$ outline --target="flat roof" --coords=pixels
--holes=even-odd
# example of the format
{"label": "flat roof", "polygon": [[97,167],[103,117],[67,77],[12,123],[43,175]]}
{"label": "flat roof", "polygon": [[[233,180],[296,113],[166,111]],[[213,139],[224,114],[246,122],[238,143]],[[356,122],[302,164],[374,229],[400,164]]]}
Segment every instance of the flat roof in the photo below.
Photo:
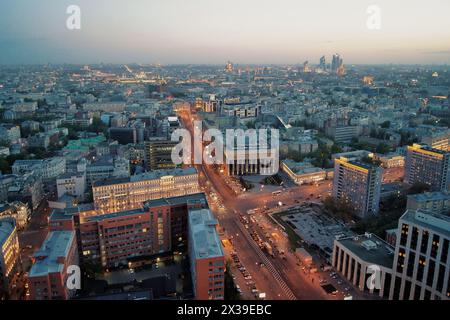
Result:
{"label": "flat roof", "polygon": [[99,221],[107,219],[114,218],[131,215],[136,214],[141,214],[145,212],[142,208],[139,208],[135,209],[123,211],[111,213],[97,215],[91,216],[85,218],[85,221]]}
{"label": "flat roof", "polygon": [[124,183],[131,182],[150,180],[154,180],[166,176],[179,176],[195,174],[198,172],[194,167],[184,169],[178,168],[165,170],[165,169],[146,172],[125,178],[108,179],[94,182],[94,187],[104,186]]}
{"label": "flat roof", "polygon": [[63,209],[54,209],[50,215],[50,219],[51,221],[62,220],[72,219],[72,216],[82,212],[94,210],[94,205],[91,203],[87,204],[80,204],[74,207],[67,208]]}
{"label": "flat roof", "polygon": [[406,221],[406,222],[418,225],[426,229],[431,229],[448,237],[450,237],[450,216],[447,214],[443,214],[430,211],[422,210],[407,210],[400,219],[400,221]]}
{"label": "flat roof", "polygon": [[203,193],[195,193],[193,194],[192,194],[181,196],[174,197],[149,200],[145,202],[145,207],[147,208],[160,206],[165,205],[175,205],[185,203],[202,203],[207,204],[207,200],[205,194]]}
{"label": "flat roof", "polygon": [[9,237],[13,231],[15,227],[15,220],[12,218],[1,218],[0,221],[0,247]]}
{"label": "flat roof", "polygon": [[200,259],[220,257],[224,256],[222,245],[216,229],[217,221],[209,209],[190,209],[188,215],[189,222],[188,226],[192,241],[193,242],[190,246],[196,259]]}
{"label": "flat roof", "polygon": [[50,273],[59,272],[63,270],[64,264],[58,262],[58,258],[63,257],[67,258],[70,249],[75,238],[75,231],[51,231],[45,240],[40,249],[32,255],[38,259],[33,264],[29,273],[29,277],[34,277],[46,275]]}
{"label": "flat roof", "polygon": [[437,191],[435,192],[428,192],[416,194],[408,195],[408,198],[412,198],[419,202],[423,201],[438,200],[446,200],[450,199],[450,192],[446,191]]}
{"label": "flat roof", "polygon": [[387,268],[392,268],[394,259],[394,255],[395,249],[389,244],[375,235],[371,234],[370,235],[362,235],[335,240],[345,247],[365,262],[383,266]]}

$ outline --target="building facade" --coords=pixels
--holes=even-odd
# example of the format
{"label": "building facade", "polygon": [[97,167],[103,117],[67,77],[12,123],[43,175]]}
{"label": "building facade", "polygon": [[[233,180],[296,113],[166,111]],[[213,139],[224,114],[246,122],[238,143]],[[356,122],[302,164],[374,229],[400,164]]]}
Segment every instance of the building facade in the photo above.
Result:
{"label": "building facade", "polygon": [[214,217],[209,209],[191,209],[189,212],[189,220],[188,224],[189,234],[189,254],[191,269],[191,274],[194,290],[195,298],[199,300],[223,300],[224,296],[225,260],[224,253],[216,227],[219,223]]}
{"label": "building facade", "polygon": [[315,167],[309,163],[299,163],[288,159],[283,161],[282,160],[281,168],[292,180],[295,183],[299,185],[318,182],[327,179],[327,173],[325,169]]}
{"label": "building facade", "polygon": [[198,181],[198,174],[195,168],[183,169],[161,170],[131,176],[130,178],[114,179],[94,183],[93,188],[93,196],[95,208],[101,212],[115,212],[133,209],[142,207],[144,202],[149,200],[187,195],[200,192]]}
{"label": "building facade", "polygon": [[142,256],[149,256],[174,251],[186,245],[188,230],[188,210],[195,208],[207,208],[208,204],[203,193],[192,194],[192,195],[147,201],[142,208],[106,214],[98,215],[88,211],[80,213],[79,219],[80,223],[79,230],[82,246],[83,261],[88,260],[103,267],[117,267],[121,265],[128,265],[130,259]]}
{"label": "building facade", "polygon": [[145,144],[145,165],[147,170],[173,169],[177,166],[172,160],[172,150],[179,142],[168,140],[155,140],[153,141],[147,141]]}
{"label": "building facade", "polygon": [[335,160],[332,195],[337,200],[347,202],[352,206],[358,216],[362,218],[372,215],[377,214],[379,210],[382,171],[380,167],[371,164],[367,164],[355,161],[351,161],[346,158],[342,157]]}
{"label": "building facade", "polygon": [[10,296],[20,278],[22,270],[18,237],[15,219],[10,217],[0,218],[0,299]]}
{"label": "building facade", "polygon": [[69,195],[80,198],[83,198],[86,187],[86,178],[85,173],[71,174],[69,173],[59,177],[56,181],[58,199],[64,195]]}
{"label": "building facade", "polygon": [[450,219],[448,214],[440,214],[429,211],[413,210],[407,210],[404,215],[400,218],[397,233],[397,238],[393,269],[393,278],[389,298],[393,300],[448,300],[450,297],[450,284],[449,280],[450,266],[449,260],[450,224]]}
{"label": "building facade", "polygon": [[[334,242],[332,261],[333,267],[346,279],[362,292],[370,293],[385,299],[389,298],[392,276],[392,269],[394,248],[375,235],[367,234],[337,239]],[[372,276],[377,277],[372,281]]]}
{"label": "building facade", "polygon": [[66,300],[71,298],[76,291],[67,286],[67,281],[70,274],[68,270],[70,266],[78,266],[79,263],[76,236],[74,231],[51,231],[38,251],[33,254],[33,264],[29,272],[28,280],[29,286],[30,300]]}
{"label": "building facade", "polygon": [[447,190],[449,189],[450,175],[449,167],[450,163],[450,152],[432,148],[425,145],[415,144],[407,148],[407,152],[405,168],[405,183],[412,185],[415,183],[422,183],[430,186],[431,191]]}

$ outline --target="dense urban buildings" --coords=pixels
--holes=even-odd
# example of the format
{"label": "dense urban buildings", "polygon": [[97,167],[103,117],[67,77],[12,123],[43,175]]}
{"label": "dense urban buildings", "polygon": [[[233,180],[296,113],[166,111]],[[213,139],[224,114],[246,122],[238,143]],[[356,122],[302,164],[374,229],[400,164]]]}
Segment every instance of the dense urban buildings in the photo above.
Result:
{"label": "dense urban buildings", "polygon": [[[221,61],[214,65],[198,57],[195,64],[131,63],[0,65],[0,299],[59,300],[195,300],[316,300],[449,300],[449,226],[450,78],[447,64],[372,64],[370,58],[355,64],[355,54],[332,41],[325,50],[289,52],[295,61],[264,65],[249,56],[246,64],[223,49],[210,57]],[[177,165],[171,157],[180,141],[174,137],[181,132],[190,150],[182,150],[185,162]],[[83,287],[72,287],[78,275]],[[431,59],[439,54],[423,54]],[[219,43],[227,37],[214,37]],[[272,54],[285,49],[280,45]],[[188,57],[192,50],[182,51]]]}

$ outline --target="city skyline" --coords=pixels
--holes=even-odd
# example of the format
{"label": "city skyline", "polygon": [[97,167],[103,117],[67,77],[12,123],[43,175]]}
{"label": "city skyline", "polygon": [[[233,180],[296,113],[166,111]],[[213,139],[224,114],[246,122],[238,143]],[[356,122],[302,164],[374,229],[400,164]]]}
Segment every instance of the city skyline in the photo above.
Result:
{"label": "city skyline", "polygon": [[[337,53],[343,56],[346,64],[450,64],[450,23],[446,16],[450,9],[450,2],[431,0],[425,10],[420,1],[397,1],[393,3],[383,0],[376,3],[380,10],[380,29],[372,30],[367,27],[368,9],[372,1],[348,1],[344,4],[333,1],[283,1],[280,5],[267,1],[248,1],[241,3],[233,0],[226,3],[212,3],[202,0],[184,4],[179,1],[153,1],[149,3],[137,1],[131,6],[119,1],[58,1],[57,5],[49,1],[41,1],[40,6],[31,6],[25,1],[7,1],[0,3],[0,29],[4,31],[0,38],[0,64],[25,64],[70,63],[77,64],[114,63],[211,64],[218,64],[228,60],[241,64],[296,64],[308,60],[315,65],[324,54],[329,62],[332,54]],[[66,29],[67,7],[74,4],[81,8],[81,30]]]}

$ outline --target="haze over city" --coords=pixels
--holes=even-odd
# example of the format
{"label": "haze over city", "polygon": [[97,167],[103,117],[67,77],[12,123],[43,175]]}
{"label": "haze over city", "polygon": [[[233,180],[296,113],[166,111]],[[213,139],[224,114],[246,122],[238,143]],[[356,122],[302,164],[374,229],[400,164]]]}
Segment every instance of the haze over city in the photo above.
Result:
{"label": "haze over city", "polygon": [[[35,301],[64,300],[40,312],[38,302],[28,309],[12,304],[15,314],[24,310],[62,318],[77,311],[95,318],[91,310],[74,306],[81,301],[112,301],[112,306],[96,308],[104,319],[106,309],[127,320],[142,306],[151,317],[176,315],[176,319],[281,318],[281,314],[315,316],[346,319],[388,314],[387,307],[397,308],[396,301],[413,300],[420,302],[399,306],[403,317],[416,306],[432,316],[440,301],[450,300],[450,18],[450,0],[58,0],[0,0],[0,304],[2,312],[11,300]],[[348,300],[361,300],[369,306],[359,313]],[[435,300],[432,308],[422,307],[423,300]],[[122,305],[132,300],[151,301],[127,306]],[[324,307],[307,302],[322,299]],[[336,301],[328,309],[325,301]]]}
{"label": "haze over city", "polygon": [[[0,2],[0,64],[79,63],[110,63],[219,64],[228,59],[241,64],[295,64],[305,60],[316,61],[322,55],[331,56],[335,51],[346,57],[346,64],[446,64],[450,63],[450,2],[445,0],[429,0],[424,7],[422,0],[375,1],[363,0],[334,1],[330,0],[313,1],[283,0],[212,1],[204,0],[183,1],[179,0],[135,0],[131,6],[128,1],[110,0],[52,1],[44,0],[32,5],[27,0],[5,0]],[[66,7],[72,4],[78,5],[81,10],[81,30],[68,30],[65,23],[67,18]],[[369,30],[366,25],[368,15],[366,11],[369,5],[377,5],[381,10],[381,24],[379,30]]]}

